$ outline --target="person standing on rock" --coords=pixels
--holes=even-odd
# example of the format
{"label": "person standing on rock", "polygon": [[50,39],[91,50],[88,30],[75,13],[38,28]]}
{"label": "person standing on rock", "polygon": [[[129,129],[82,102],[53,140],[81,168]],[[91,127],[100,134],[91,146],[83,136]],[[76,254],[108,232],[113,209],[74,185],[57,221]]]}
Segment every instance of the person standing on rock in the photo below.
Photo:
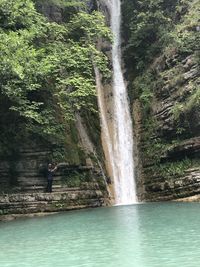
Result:
{"label": "person standing on rock", "polygon": [[48,163],[47,178],[47,192],[51,193],[52,191],[53,175],[55,171],[56,171],[58,167],[57,166],[53,167],[54,166],[50,163],[49,165]]}

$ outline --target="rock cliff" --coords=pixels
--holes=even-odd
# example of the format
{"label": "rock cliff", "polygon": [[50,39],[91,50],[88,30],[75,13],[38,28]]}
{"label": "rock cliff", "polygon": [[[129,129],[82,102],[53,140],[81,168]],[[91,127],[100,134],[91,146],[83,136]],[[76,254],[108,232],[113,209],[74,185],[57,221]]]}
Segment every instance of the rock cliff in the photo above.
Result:
{"label": "rock cliff", "polygon": [[[132,75],[132,84],[129,86],[133,101],[133,111],[135,135],[139,157],[137,178],[139,199],[146,201],[155,201],[172,200],[191,197],[200,194],[200,110],[199,85],[200,83],[199,48],[200,33],[198,29],[199,22],[196,16],[198,13],[198,5],[196,1],[192,1],[184,12],[180,20],[176,20],[177,25],[171,28],[169,35],[173,37],[170,43],[163,46],[161,52],[149,62],[143,71],[136,70]],[[132,69],[130,59],[127,68]],[[124,13],[124,21],[127,17]]]}
{"label": "rock cliff", "polygon": [[[86,111],[75,115],[76,120],[69,123],[65,131],[65,144],[64,151],[65,157],[64,162],[59,162],[59,167],[54,176],[53,189],[53,194],[46,193],[46,177],[47,163],[60,156],[56,154],[61,152],[56,142],[48,142],[33,135],[28,135],[23,140],[19,138],[18,143],[15,143],[10,140],[10,144],[16,149],[11,149],[8,155],[1,153],[0,172],[0,215],[18,214],[22,214],[54,212],[66,210],[106,205],[109,197],[107,189],[106,176],[104,173],[103,156],[100,142],[100,125],[98,115],[87,113]],[[69,19],[64,9],[60,6],[49,0],[50,1],[36,1],[36,5],[39,11],[47,17],[51,21],[55,21],[58,23],[62,23],[64,19]],[[93,1],[88,1],[88,9],[93,9]]]}
{"label": "rock cliff", "polygon": [[[190,55],[172,54],[169,59],[162,58],[160,62],[156,62],[154,70],[158,80],[162,76],[163,84],[157,86],[152,102],[151,108],[152,112],[151,115],[153,119],[149,126],[144,126],[145,130],[149,129],[146,133],[142,132],[143,140],[141,140],[140,150],[142,155],[143,175],[146,193],[144,197],[148,200],[166,200],[192,196],[199,193],[200,185],[200,169],[199,165],[200,147],[200,139],[199,135],[200,131],[200,114],[199,105],[190,104],[192,93],[197,92],[196,84],[198,84],[200,75],[199,66],[196,61],[195,54]],[[195,94],[195,103],[198,102],[197,95]],[[148,132],[150,138],[147,142],[147,133]]]}

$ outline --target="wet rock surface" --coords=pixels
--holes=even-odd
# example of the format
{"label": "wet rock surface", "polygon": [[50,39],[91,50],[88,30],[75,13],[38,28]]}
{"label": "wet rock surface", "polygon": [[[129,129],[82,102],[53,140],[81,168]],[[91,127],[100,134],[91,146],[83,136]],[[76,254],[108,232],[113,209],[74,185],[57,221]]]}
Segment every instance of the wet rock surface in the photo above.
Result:
{"label": "wet rock surface", "polygon": [[[152,113],[150,114],[153,122],[149,128],[149,137],[144,139],[148,127],[144,127],[142,119],[135,124],[140,128],[140,139],[138,143],[139,150],[139,154],[141,158],[140,166],[141,172],[141,183],[140,188],[144,189],[140,196],[142,200],[151,201],[163,201],[179,199],[188,199],[189,202],[200,193],[200,110],[198,105],[191,107],[192,103],[190,96],[196,89],[196,84],[199,84],[200,73],[200,69],[193,54],[186,56],[176,54],[166,59],[163,55],[151,69],[157,77],[157,84],[151,106]],[[197,196],[194,201],[200,201]],[[193,102],[198,100],[193,99]]]}
{"label": "wet rock surface", "polygon": [[53,182],[53,193],[46,193],[47,179],[46,174],[47,166],[46,162],[48,157],[49,151],[41,150],[38,148],[29,148],[21,149],[21,154],[15,166],[15,179],[16,185],[10,185],[10,163],[5,161],[0,163],[0,215],[19,214],[25,214],[53,212],[90,207],[95,207],[104,205],[107,197],[107,193],[105,181],[103,180],[101,171],[93,166],[89,165],[72,165],[66,162],[58,164],[58,170],[55,172]]}
{"label": "wet rock surface", "polygon": [[200,194],[200,168],[195,168],[197,169],[190,169],[186,170],[184,175],[180,177],[173,177],[172,176],[170,180],[167,180],[159,181],[159,178],[151,183],[147,183],[145,186],[146,192],[146,197],[147,201],[164,201],[188,197]]}
{"label": "wet rock surface", "polygon": [[30,216],[41,214],[45,215],[45,214],[63,211],[93,207],[99,207],[105,204],[105,200],[102,192],[94,187],[90,186],[90,189],[88,190],[84,188],[74,188],[70,190],[67,189],[63,192],[43,193],[9,194],[0,196],[0,221],[11,218],[16,218],[23,215],[26,216],[30,214]]}

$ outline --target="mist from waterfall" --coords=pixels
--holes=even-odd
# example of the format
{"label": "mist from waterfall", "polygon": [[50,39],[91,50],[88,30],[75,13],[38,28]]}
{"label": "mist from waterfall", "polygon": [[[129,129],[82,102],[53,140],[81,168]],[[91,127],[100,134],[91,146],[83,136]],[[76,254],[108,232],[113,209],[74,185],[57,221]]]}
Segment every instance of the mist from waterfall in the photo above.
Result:
{"label": "mist from waterfall", "polygon": [[136,190],[134,176],[133,144],[132,122],[130,113],[126,87],[123,76],[121,64],[121,36],[120,32],[121,20],[121,4],[120,0],[103,0],[103,2],[107,7],[111,17],[111,27],[114,37],[114,41],[112,47],[113,78],[112,91],[112,121],[109,121],[106,112],[106,99],[102,97],[102,91],[103,89],[100,82],[99,74],[96,69],[96,74],[98,93],[98,98],[101,117],[102,129],[103,143],[106,160],[109,164],[109,171],[114,183],[115,205],[122,205],[137,203]]}

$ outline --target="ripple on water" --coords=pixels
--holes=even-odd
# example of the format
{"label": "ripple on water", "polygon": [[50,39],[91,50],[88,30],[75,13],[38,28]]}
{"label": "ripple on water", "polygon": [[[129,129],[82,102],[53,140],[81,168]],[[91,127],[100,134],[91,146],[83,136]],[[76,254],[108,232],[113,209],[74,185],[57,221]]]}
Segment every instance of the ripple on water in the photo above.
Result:
{"label": "ripple on water", "polygon": [[0,266],[3,267],[60,267],[64,266],[69,267],[135,267],[197,267],[200,263],[200,233],[199,229],[200,217],[199,209],[200,204],[196,203],[155,203],[153,204],[147,204],[94,209],[70,212],[41,218],[23,219],[6,223],[4,222],[0,223]]}

